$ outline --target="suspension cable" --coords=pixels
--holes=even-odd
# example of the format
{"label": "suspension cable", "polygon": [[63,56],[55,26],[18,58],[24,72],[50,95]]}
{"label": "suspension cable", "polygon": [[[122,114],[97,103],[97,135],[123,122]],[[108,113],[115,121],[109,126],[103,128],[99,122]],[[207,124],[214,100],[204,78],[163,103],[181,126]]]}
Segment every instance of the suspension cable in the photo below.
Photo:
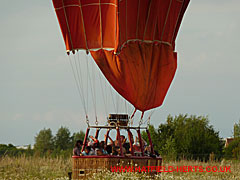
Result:
{"label": "suspension cable", "polygon": [[150,125],[150,121],[151,117],[149,116],[147,123],[147,124],[148,129]]}
{"label": "suspension cable", "polygon": [[[107,102],[105,101],[107,101],[106,97],[108,96],[105,96],[105,94],[103,90],[102,82],[102,78],[100,74],[100,71],[99,73],[99,77],[101,89],[103,99],[105,111],[106,118],[107,116]],[[105,87],[105,89],[106,89],[106,88]]]}
{"label": "suspension cable", "polygon": [[[89,68],[87,56],[86,55],[87,69],[87,79],[90,79],[89,80],[89,82],[88,84],[88,80],[87,80],[87,87],[88,85],[89,84],[90,84],[90,90],[92,98],[90,99],[92,99],[93,107],[94,107],[95,119],[97,119],[96,103],[96,95],[95,84],[94,86],[95,81],[95,75],[93,76],[94,72],[92,63],[91,64],[91,68],[92,66],[91,70],[92,72],[89,71]],[[91,77],[91,73],[92,75],[93,77],[92,77]],[[94,80],[94,82],[91,82],[93,81]],[[94,79],[93,79],[92,78],[94,78]]]}
{"label": "suspension cable", "polygon": [[82,94],[80,86],[78,81],[76,75],[73,65],[70,55],[68,55],[70,64],[71,66],[72,71],[76,85],[80,98],[84,109],[85,114],[87,117],[87,110],[85,104],[84,98]]}
{"label": "suspension cable", "polygon": [[95,70],[96,70],[93,65],[93,61],[91,64],[92,70],[92,90],[93,88],[92,92],[93,106],[94,104],[95,119],[96,120],[95,122],[96,126],[98,124],[97,119],[97,112],[96,97],[96,90],[95,75]]}
{"label": "suspension cable", "polygon": [[115,112],[118,111],[116,109],[116,105],[115,105],[113,96],[112,91],[112,90],[111,86],[109,86],[112,99],[113,105]]}
{"label": "suspension cable", "polygon": [[87,79],[86,77],[86,97],[87,101],[86,99],[87,103],[87,111],[88,109],[88,105],[89,107],[88,100],[89,102],[88,98],[89,94],[88,96],[88,83],[89,85],[88,80],[88,73],[89,73],[88,69],[88,65],[89,63],[87,57],[87,53],[86,55],[84,54],[86,66],[87,67],[86,70],[87,70],[86,75]]}
{"label": "suspension cable", "polygon": [[124,102],[125,111],[128,115],[127,108],[127,104],[126,99]]}
{"label": "suspension cable", "polygon": [[[95,124],[98,124],[97,114],[96,85],[96,68],[94,68],[94,62],[91,62],[91,68],[89,66],[89,60],[87,56],[85,56],[86,64],[86,69],[84,72],[84,67],[81,61],[80,53],[77,50],[77,57],[74,55],[72,59],[69,55],[69,60],[73,74],[76,85],[84,110],[86,117],[86,121],[89,126],[88,109],[89,111],[89,94],[88,90],[90,84],[90,90],[92,98],[91,97],[94,108],[95,118]],[[129,103],[124,99],[116,92],[115,99],[114,97],[113,90],[110,84],[109,87],[114,110],[117,113],[124,111],[124,107],[125,107],[125,111],[128,115],[129,114],[129,110],[131,110],[130,103]],[[108,97],[104,92],[106,93],[107,87],[107,81],[105,81],[105,91],[102,83],[103,81],[101,76],[100,75],[100,71],[98,75],[99,77],[99,81],[101,88],[105,111],[106,116],[107,116],[108,106],[107,108],[108,102]],[[136,108],[135,110],[129,120],[133,120],[133,117],[136,111]],[[83,74],[87,73],[87,78],[83,80]],[[141,125],[143,121],[143,116],[140,121],[140,125]],[[91,70],[90,72],[89,67]]]}
{"label": "suspension cable", "polygon": [[139,128],[143,123],[143,118],[141,118],[139,122]]}
{"label": "suspension cable", "polygon": [[[81,92],[84,105],[84,107],[86,110],[86,112],[88,112],[88,110],[86,106],[85,97],[83,85],[82,73],[80,63],[78,59],[77,60],[74,54],[74,61],[77,74],[77,78],[80,89]],[[87,113],[85,114],[87,115]],[[79,59],[79,56],[78,57]]]}
{"label": "suspension cable", "polygon": [[147,121],[147,124],[148,128],[150,124],[150,120],[152,116],[155,111],[155,109],[151,110],[151,111],[148,117],[144,122],[143,124],[145,124]]}
{"label": "suspension cable", "polygon": [[117,109],[116,113],[119,114],[117,113],[121,110],[119,110],[120,106],[119,100],[120,102],[119,97],[119,96],[116,92],[115,94],[116,104],[116,111]]}

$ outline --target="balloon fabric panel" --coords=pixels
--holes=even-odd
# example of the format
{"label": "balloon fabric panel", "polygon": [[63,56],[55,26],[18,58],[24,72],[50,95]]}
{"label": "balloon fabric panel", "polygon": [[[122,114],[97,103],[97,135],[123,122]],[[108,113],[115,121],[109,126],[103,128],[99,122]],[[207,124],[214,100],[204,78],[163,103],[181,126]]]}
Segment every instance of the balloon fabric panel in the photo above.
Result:
{"label": "balloon fabric panel", "polygon": [[161,106],[173,79],[177,68],[177,55],[174,51],[175,47],[175,41],[182,19],[190,0],[53,0],[53,2],[66,46],[67,52],[82,49],[89,51],[106,78],[117,92],[121,95],[138,109],[143,112],[147,110]]}

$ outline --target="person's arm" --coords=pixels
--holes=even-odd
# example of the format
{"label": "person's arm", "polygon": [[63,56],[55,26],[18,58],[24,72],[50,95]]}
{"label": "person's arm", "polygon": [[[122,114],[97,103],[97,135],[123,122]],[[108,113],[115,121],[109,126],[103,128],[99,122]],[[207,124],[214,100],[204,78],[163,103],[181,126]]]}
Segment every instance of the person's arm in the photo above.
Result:
{"label": "person's arm", "polygon": [[80,154],[81,154],[79,149],[78,148],[74,148],[73,151],[73,155],[76,156],[80,156]]}
{"label": "person's arm", "polygon": [[138,144],[138,139],[136,135],[135,140],[135,144]]}
{"label": "person's arm", "polygon": [[[111,142],[111,144],[114,144],[114,142],[110,136],[108,136],[108,138]],[[104,137],[105,135],[105,140],[107,138],[105,134]]]}
{"label": "person's arm", "polygon": [[75,147],[73,150],[73,156],[75,156]]}
{"label": "person's arm", "polygon": [[89,136],[94,142],[98,142],[98,140],[91,135]]}
{"label": "person's arm", "polygon": [[142,140],[143,146],[147,146],[147,142],[142,138]]}

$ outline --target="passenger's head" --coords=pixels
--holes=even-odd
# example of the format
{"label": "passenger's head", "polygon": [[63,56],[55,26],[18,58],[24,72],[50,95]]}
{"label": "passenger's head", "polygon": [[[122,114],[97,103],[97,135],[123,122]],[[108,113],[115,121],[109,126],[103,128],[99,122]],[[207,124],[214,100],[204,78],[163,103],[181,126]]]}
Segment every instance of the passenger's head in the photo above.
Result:
{"label": "passenger's head", "polygon": [[120,147],[116,147],[117,155],[121,155]]}
{"label": "passenger's head", "polygon": [[79,148],[83,145],[83,141],[81,140],[77,140],[75,144],[76,145],[74,146]]}
{"label": "passenger's head", "polygon": [[106,142],[102,141],[99,143],[99,148],[100,148],[104,149],[105,143]]}
{"label": "passenger's head", "polygon": [[112,150],[112,155],[118,155],[118,148],[120,147],[116,146],[114,147],[113,145]]}
{"label": "passenger's head", "polygon": [[102,150],[98,148],[96,148],[95,151],[97,156],[102,156],[103,154]]}
{"label": "passenger's head", "polygon": [[87,144],[89,146],[93,146],[93,144],[91,140],[89,140]]}
{"label": "passenger's head", "polygon": [[95,142],[94,144],[93,142],[93,149],[99,148],[99,142]]}
{"label": "passenger's head", "polygon": [[124,143],[123,146],[125,149],[127,154],[130,153],[130,143]]}
{"label": "passenger's head", "polygon": [[126,136],[122,135],[120,137],[121,142],[124,143],[125,141],[125,137]]}
{"label": "passenger's head", "polygon": [[105,150],[106,150],[109,155],[112,153],[112,146],[111,145],[107,145]]}
{"label": "passenger's head", "polygon": [[89,146],[88,145],[85,149],[86,154],[90,154],[88,153],[91,151],[91,147]]}
{"label": "passenger's head", "polygon": [[144,150],[145,153],[150,153],[151,151],[151,146],[149,145],[150,146],[146,146]]}

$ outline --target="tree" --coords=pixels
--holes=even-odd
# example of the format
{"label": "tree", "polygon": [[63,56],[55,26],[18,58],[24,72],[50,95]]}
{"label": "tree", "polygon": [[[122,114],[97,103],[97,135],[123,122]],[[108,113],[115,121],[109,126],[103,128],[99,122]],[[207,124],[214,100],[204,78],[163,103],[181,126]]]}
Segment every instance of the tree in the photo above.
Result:
{"label": "tree", "polygon": [[66,127],[60,127],[58,130],[54,139],[54,141],[56,149],[61,150],[66,150],[72,148],[72,141],[71,134],[68,128]]}
{"label": "tree", "polygon": [[177,156],[177,151],[175,139],[171,136],[166,140],[166,142],[163,147],[162,150],[164,153],[165,151],[165,158],[169,160],[176,160]]}
{"label": "tree", "polygon": [[200,116],[195,116],[181,115],[173,117],[169,115],[165,124],[160,124],[156,131],[153,126],[150,128],[153,128],[150,132],[153,137],[153,143],[160,154],[166,156],[174,158],[176,157],[179,158],[183,157],[189,159],[194,159],[207,160],[210,154],[214,153],[216,157],[220,157],[222,153],[223,145],[221,138],[219,136],[219,132],[216,132],[213,128],[209,123],[208,117]]}
{"label": "tree", "polygon": [[173,136],[174,136],[177,148],[177,154],[181,154],[187,158],[199,159],[203,160],[204,159],[208,159],[210,153],[214,153],[218,158],[220,156],[223,148],[223,144],[219,136],[219,132],[215,132],[215,131],[211,125],[210,127],[208,117],[200,116],[192,116],[188,117],[187,115],[178,115],[180,116],[174,118],[173,124],[174,128],[174,132]]}
{"label": "tree", "polygon": [[236,138],[231,142],[230,142],[228,146],[225,148],[225,152],[224,157],[227,159],[232,159],[232,158],[240,160],[240,138]]}
{"label": "tree", "polygon": [[[156,130],[153,125],[149,125],[149,128],[148,129],[151,135],[151,139],[154,145],[157,145],[158,139],[158,134]],[[141,134],[142,138],[149,144],[149,141],[148,136],[146,132],[147,131],[142,131]]]}
{"label": "tree", "polygon": [[240,119],[239,122],[234,124],[234,138],[240,138]]}
{"label": "tree", "polygon": [[234,133],[233,131],[234,140],[231,142],[229,144],[224,150],[225,151],[224,156],[227,159],[239,159],[240,161],[240,119],[239,122],[234,124]]}
{"label": "tree", "polygon": [[52,151],[54,147],[53,146],[53,137],[52,132],[50,128],[48,129],[43,128],[45,129],[41,130],[40,131],[35,138],[35,141],[34,148],[36,151],[42,153],[40,154],[44,154],[49,151],[50,152]]}
{"label": "tree", "polygon": [[75,144],[77,140],[82,140],[83,142],[85,135],[86,134],[82,131],[75,133],[73,133],[72,138],[72,140],[74,144],[73,145]]}

